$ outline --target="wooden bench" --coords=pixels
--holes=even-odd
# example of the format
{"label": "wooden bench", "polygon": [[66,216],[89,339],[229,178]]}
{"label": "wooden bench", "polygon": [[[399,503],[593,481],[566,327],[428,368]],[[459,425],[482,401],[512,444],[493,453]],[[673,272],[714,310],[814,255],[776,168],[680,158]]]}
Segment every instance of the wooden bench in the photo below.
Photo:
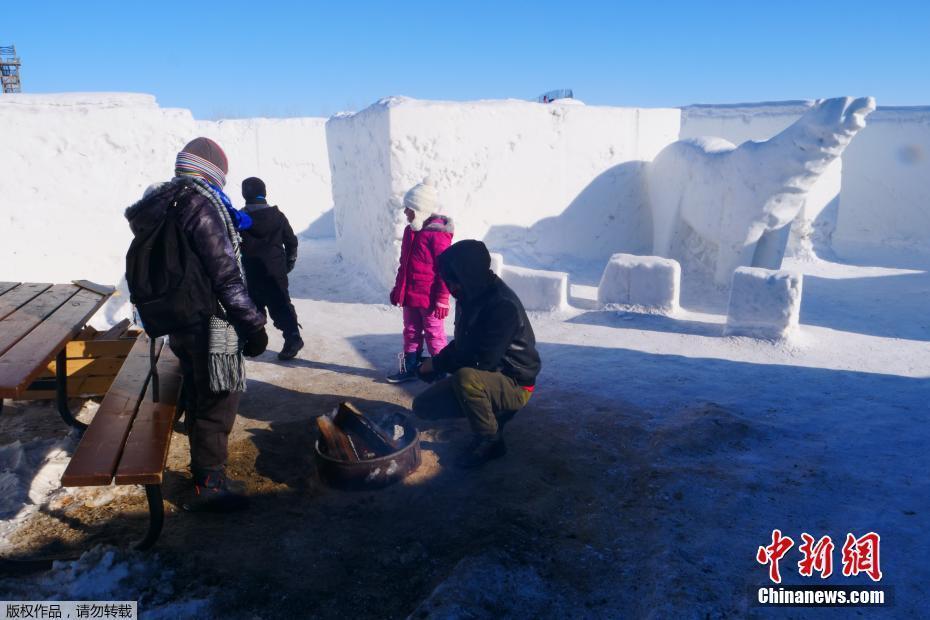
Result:
{"label": "wooden bench", "polygon": [[34,379],[45,371],[52,359],[56,362],[54,387],[59,413],[66,423],[82,431],[86,426],[76,419],[68,407],[68,390],[66,353],[66,344],[80,332],[84,325],[113,293],[114,289],[85,281],[76,281],[70,284],[0,282],[0,412],[3,398],[20,398],[28,389]]}
{"label": "wooden bench", "polygon": [[180,363],[162,339],[156,339],[153,353],[157,359],[155,376],[151,372],[151,341],[143,334],[138,338],[83,436],[62,478],[62,485],[67,487],[121,485],[144,485],[150,514],[149,526],[145,537],[134,546],[138,549],[149,549],[156,543],[163,525],[164,512],[161,488],[182,382]]}

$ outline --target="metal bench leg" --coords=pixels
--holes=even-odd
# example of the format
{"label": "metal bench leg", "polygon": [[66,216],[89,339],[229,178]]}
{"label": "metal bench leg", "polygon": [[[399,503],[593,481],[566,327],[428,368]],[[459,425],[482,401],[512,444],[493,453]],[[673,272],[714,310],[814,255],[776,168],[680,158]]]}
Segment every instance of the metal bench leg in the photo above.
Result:
{"label": "metal bench leg", "polygon": [[66,350],[62,349],[58,354],[56,358],[56,397],[58,410],[60,415],[66,424],[82,432],[87,428],[87,425],[75,418],[68,405],[67,381]]}
{"label": "metal bench leg", "polygon": [[136,550],[144,551],[152,548],[158,539],[162,530],[164,521],[164,509],[160,484],[146,484],[145,489],[149,508],[150,518],[148,531],[143,539],[134,546]]}

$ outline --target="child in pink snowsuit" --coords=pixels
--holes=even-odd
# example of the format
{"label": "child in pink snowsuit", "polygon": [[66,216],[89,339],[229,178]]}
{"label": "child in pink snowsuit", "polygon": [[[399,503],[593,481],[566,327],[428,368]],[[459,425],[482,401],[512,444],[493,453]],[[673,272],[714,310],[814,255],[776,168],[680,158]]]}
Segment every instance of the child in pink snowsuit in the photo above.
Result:
{"label": "child in pink snowsuit", "polygon": [[447,344],[444,321],[449,312],[449,292],[439,275],[436,262],[439,255],[451,245],[454,228],[451,218],[436,213],[439,207],[437,191],[428,179],[409,190],[404,198],[405,213],[409,223],[404,232],[399,266],[395,284],[390,296],[391,304],[403,306],[403,335],[404,347],[403,362],[398,373],[387,378],[392,384],[416,379],[416,369],[422,356],[424,338],[431,357],[437,355]]}

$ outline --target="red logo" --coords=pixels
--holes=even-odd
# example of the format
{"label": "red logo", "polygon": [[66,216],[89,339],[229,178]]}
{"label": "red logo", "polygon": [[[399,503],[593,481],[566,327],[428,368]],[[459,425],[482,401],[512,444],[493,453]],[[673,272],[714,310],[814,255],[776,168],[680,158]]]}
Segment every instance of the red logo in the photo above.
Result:
{"label": "red logo", "polygon": [[833,554],[834,544],[830,536],[824,536],[814,544],[814,537],[806,533],[801,533],[803,543],[798,547],[804,557],[798,563],[800,575],[810,577],[815,570],[819,572],[822,579],[829,577],[833,571]]}
{"label": "red logo", "polygon": [[[874,532],[870,532],[858,538],[848,532],[842,550],[842,574],[847,577],[865,573],[875,582],[881,581],[883,575],[880,568],[880,536]],[[800,576],[812,577],[816,571],[824,580],[833,574],[833,554],[835,547],[832,538],[828,535],[817,540],[807,532],[801,534],[802,543],[797,547],[803,557],[797,563]],[[771,545],[758,547],[756,559],[759,564],[768,565],[770,581],[781,584],[781,575],[778,563],[794,545],[793,539],[787,536],[783,536],[781,530],[773,529]]]}
{"label": "red logo", "polygon": [[877,582],[881,580],[882,576],[879,553],[880,543],[880,536],[876,533],[870,532],[857,539],[853,534],[848,533],[842,552],[843,567],[842,572],[844,576],[854,576],[862,572],[866,573],[873,581]]}
{"label": "red logo", "polygon": [[781,530],[775,529],[772,534],[772,542],[769,546],[765,547],[760,546],[757,551],[757,562],[764,565],[769,563],[769,572],[770,580],[776,583],[781,583],[781,577],[778,564],[779,561],[787,552],[794,545],[794,541],[789,537],[782,537]]}

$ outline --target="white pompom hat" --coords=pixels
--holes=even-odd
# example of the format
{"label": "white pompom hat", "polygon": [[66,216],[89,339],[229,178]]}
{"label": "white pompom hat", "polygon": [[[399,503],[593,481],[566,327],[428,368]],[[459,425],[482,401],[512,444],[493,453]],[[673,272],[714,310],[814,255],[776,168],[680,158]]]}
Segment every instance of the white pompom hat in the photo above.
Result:
{"label": "white pompom hat", "polygon": [[414,213],[414,218],[410,225],[413,230],[417,231],[421,230],[423,225],[428,218],[440,210],[438,193],[432,178],[426,178],[420,183],[416,185],[407,192],[404,197],[403,202],[404,207],[411,209]]}

